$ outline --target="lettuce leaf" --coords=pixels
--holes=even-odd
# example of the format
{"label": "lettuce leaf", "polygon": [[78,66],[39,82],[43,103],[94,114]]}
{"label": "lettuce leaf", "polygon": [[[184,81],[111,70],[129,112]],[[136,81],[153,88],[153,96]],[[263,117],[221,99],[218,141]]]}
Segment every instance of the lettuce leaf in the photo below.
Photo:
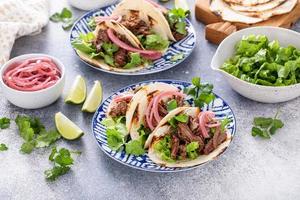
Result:
{"label": "lettuce leaf", "polygon": [[143,40],[142,41],[143,46],[147,49],[154,50],[163,50],[167,48],[168,48],[169,44],[169,42],[168,40],[164,40],[160,35],[154,34],[149,34],[151,35],[147,35],[145,39]]}
{"label": "lettuce leaf", "polygon": [[142,64],[143,61],[139,53],[131,53],[129,54],[130,56],[130,62],[126,64],[123,68],[126,69],[130,69],[138,66]]}

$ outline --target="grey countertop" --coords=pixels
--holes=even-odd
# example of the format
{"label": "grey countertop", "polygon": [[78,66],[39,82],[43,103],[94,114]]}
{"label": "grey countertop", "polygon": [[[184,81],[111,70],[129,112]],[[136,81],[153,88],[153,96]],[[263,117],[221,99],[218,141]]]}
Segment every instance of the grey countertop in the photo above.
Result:
{"label": "grey countertop", "polygon": [[[122,165],[107,157],[98,147],[91,130],[92,114],[85,114],[80,111],[80,106],[65,105],[62,97],[55,103],[45,108],[36,110],[23,110],[9,103],[0,91],[0,116],[7,116],[13,118],[18,114],[27,114],[39,116],[49,129],[54,126],[53,117],[56,112],[61,111],[69,117],[84,130],[85,134],[80,140],[71,142],[61,140],[56,144],[60,147],[65,147],[83,151],[82,155],[75,158],[75,163],[70,173],[61,177],[56,182],[46,182],[43,172],[52,166],[48,161],[50,148],[34,150],[30,155],[23,155],[19,151],[22,141],[13,122],[9,130],[0,130],[0,142],[5,143],[9,146],[9,150],[0,154],[0,200],[13,199],[145,199],[205,199],[209,200],[218,199],[254,199],[300,199],[300,193],[300,102],[299,98],[285,103],[277,104],[264,104],[255,102],[245,98],[233,91],[221,76],[210,69],[210,61],[217,47],[209,43],[204,38],[204,25],[196,21],[192,13],[192,22],[197,32],[197,42],[195,50],[189,58],[178,66],[168,71],[146,76],[131,77],[112,75],[97,71],[87,66],[76,57],[69,43],[69,33],[62,30],[59,24],[49,23],[40,35],[23,37],[17,40],[12,51],[12,57],[28,53],[46,53],[58,57],[65,64],[67,71],[66,84],[64,94],[70,87],[77,73],[84,76],[90,88],[95,80],[102,80],[105,98],[114,91],[124,86],[143,80],[169,78],[189,81],[194,75],[201,76],[203,80],[208,81],[214,84],[216,93],[226,99],[235,113],[237,120],[237,133],[230,148],[220,159],[202,167],[189,171],[180,173],[162,174],[139,171]],[[253,138],[250,133],[253,116],[273,116],[278,107],[281,111],[280,118],[285,122],[285,126],[270,140],[262,140],[258,138]],[[51,13],[60,10],[67,5],[65,1],[51,0]],[[84,12],[73,9],[75,16],[81,16]],[[300,31],[299,22],[293,29]],[[193,1],[189,1],[192,8]]]}

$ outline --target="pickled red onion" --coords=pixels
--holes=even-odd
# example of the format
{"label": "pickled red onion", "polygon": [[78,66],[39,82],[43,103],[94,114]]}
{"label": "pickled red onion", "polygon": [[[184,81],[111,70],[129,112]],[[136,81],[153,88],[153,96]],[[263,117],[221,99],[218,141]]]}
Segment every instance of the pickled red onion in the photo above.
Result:
{"label": "pickled red onion", "polygon": [[22,91],[35,91],[44,89],[49,87],[55,84],[61,77],[61,71],[51,59],[46,57],[39,57],[35,58],[28,59],[19,63],[12,64],[4,73],[3,78],[4,83],[11,88]]}
{"label": "pickled red onion", "polygon": [[[199,128],[204,138],[208,138],[210,137],[208,133],[208,131],[206,127],[207,127],[211,128],[210,127],[208,124],[215,116],[215,114],[211,111],[203,111],[205,112],[201,112],[198,119],[199,119]],[[215,124],[219,126],[220,126],[220,123]],[[216,127],[217,126],[213,126],[211,127]]]}
{"label": "pickled red onion", "polygon": [[174,91],[164,91],[166,92],[162,92],[156,96],[152,98],[147,108],[146,115],[146,120],[149,127],[152,131],[154,129],[153,120],[157,124],[162,120],[161,116],[159,115],[158,106],[161,100],[166,97],[175,96],[183,97],[183,99],[186,95],[180,92]]}
{"label": "pickled red onion", "polygon": [[151,60],[155,60],[161,58],[162,55],[163,54],[157,51],[144,50],[135,48],[127,44],[119,39],[114,33],[112,29],[107,29],[107,33],[110,40],[119,47],[131,52],[136,52],[140,53],[143,57]]}

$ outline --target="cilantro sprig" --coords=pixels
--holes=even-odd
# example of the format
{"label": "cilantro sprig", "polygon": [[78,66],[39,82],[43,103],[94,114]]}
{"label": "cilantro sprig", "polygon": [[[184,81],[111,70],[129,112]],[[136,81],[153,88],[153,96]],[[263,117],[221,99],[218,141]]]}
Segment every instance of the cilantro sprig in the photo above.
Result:
{"label": "cilantro sprig", "polygon": [[1,118],[0,119],[0,129],[5,129],[9,128],[10,124],[10,119],[5,117]]}
{"label": "cilantro sprig", "polygon": [[186,35],[187,33],[187,32],[186,28],[187,24],[185,20],[188,14],[188,12],[181,8],[172,8],[167,14],[167,16],[166,16],[171,28],[177,32],[183,35]]}
{"label": "cilantro sprig", "polygon": [[46,180],[53,181],[57,179],[58,177],[63,175],[67,173],[70,169],[73,164],[74,161],[72,157],[71,158],[71,153],[77,153],[78,155],[78,151],[74,152],[71,151],[65,148],[61,148],[59,151],[56,147],[53,147],[50,155],[49,158],[50,161],[53,162],[54,166],[52,169],[49,169],[44,172]]}
{"label": "cilantro sprig", "polygon": [[258,136],[263,138],[270,139],[272,134],[273,135],[274,135],[276,131],[284,126],[284,124],[281,120],[277,118],[279,113],[279,111],[278,110],[276,114],[273,118],[267,117],[255,117],[253,123],[252,131],[251,132],[253,137],[254,137]]}
{"label": "cilantro sprig", "polygon": [[39,118],[27,116],[25,115],[18,115],[15,121],[19,130],[20,135],[24,140],[24,142],[21,147],[20,151],[24,153],[28,154],[32,152],[34,148],[40,148],[49,146],[59,139],[61,138],[61,136],[58,132],[58,131],[54,129],[49,131],[46,131],[45,127],[41,122]]}
{"label": "cilantro sprig", "polygon": [[194,77],[192,80],[192,82],[193,86],[189,87],[184,89],[184,92],[188,95],[189,95],[193,98],[195,106],[202,108],[206,103],[207,105],[215,99],[215,96],[213,92],[213,85],[208,83],[201,83],[201,78],[199,77]]}
{"label": "cilantro sprig", "polygon": [[7,144],[1,143],[0,146],[0,151],[7,151],[8,149],[9,148],[5,145]]}
{"label": "cilantro sprig", "polygon": [[125,125],[125,120],[124,116],[118,118],[112,119],[114,118],[108,118],[104,119],[101,123],[106,127],[107,141],[110,148],[117,151],[118,150],[123,146],[125,146],[125,150],[127,154],[137,155],[142,155],[145,153],[144,146],[146,140],[151,131],[142,125],[141,126],[138,130],[139,136],[137,139],[126,142],[127,138],[128,132]]}
{"label": "cilantro sprig", "polygon": [[62,28],[65,30],[69,30],[72,26],[73,25],[75,20],[73,19],[73,15],[71,11],[67,8],[63,8],[61,12],[57,12],[50,16],[50,20],[53,22],[62,22],[63,24],[62,23]]}

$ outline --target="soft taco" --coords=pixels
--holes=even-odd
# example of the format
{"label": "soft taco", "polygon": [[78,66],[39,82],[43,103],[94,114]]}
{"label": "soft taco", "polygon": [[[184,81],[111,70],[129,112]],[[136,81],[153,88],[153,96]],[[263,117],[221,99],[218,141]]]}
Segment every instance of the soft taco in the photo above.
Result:
{"label": "soft taco", "polygon": [[149,61],[159,59],[162,55],[159,51],[154,51],[144,50],[141,44],[137,38],[121,24],[117,22],[118,20],[112,17],[99,17],[97,25],[94,32],[90,32],[85,35],[81,34],[78,38],[73,41],[72,44],[75,49],[80,57],[87,62],[95,66],[108,70],[122,72],[131,72],[139,70],[143,68],[147,65]]}
{"label": "soft taco", "polygon": [[210,111],[200,112],[199,108],[193,107],[180,107],[175,109],[162,119],[157,127],[150,135],[147,140],[145,145],[149,146],[148,155],[153,162],[160,165],[168,167],[189,167],[198,165],[214,159],[227,148],[231,140],[231,135],[226,131],[225,126],[226,122],[217,120],[214,113]]}
{"label": "soft taco", "polygon": [[[138,131],[141,126],[148,128],[152,132],[162,119],[168,114],[170,110],[180,106],[184,106],[184,100],[185,94],[181,93],[178,88],[172,85],[158,82],[151,84],[141,87],[140,89],[133,98],[131,102],[132,109],[129,110],[126,114],[126,126],[130,133],[131,138],[135,139],[139,137]],[[134,97],[139,96],[139,99]],[[172,104],[172,106],[169,105]]]}
{"label": "soft taco", "polygon": [[144,49],[148,49],[164,51],[168,48],[169,41],[177,41],[183,39],[187,34],[185,17],[186,18],[187,12],[181,9],[175,9],[169,10],[151,0],[124,0],[118,4],[112,14],[114,16],[122,16],[120,23],[122,24],[135,35],[143,45]]}

